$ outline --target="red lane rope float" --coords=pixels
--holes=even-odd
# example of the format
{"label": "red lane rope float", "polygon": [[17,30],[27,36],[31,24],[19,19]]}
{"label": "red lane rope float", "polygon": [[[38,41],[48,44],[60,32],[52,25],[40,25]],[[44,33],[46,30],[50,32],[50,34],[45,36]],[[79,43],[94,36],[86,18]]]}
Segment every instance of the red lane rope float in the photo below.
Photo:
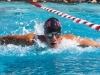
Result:
{"label": "red lane rope float", "polygon": [[100,31],[100,25],[92,23],[88,21],[78,18],[74,17],[63,12],[58,11],[53,9],[42,6],[41,5],[34,2],[31,2],[29,3],[39,8],[46,10],[50,12],[52,12],[56,14],[61,16],[62,17],[70,19],[74,22],[87,25],[92,28],[96,30]]}

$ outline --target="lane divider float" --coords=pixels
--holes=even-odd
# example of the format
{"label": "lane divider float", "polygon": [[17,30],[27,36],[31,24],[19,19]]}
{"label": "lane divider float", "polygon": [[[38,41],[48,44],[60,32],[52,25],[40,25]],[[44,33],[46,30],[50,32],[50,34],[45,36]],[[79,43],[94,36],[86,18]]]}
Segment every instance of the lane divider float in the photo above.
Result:
{"label": "lane divider float", "polygon": [[62,17],[70,19],[74,22],[81,24],[84,24],[89,26],[89,27],[94,29],[100,31],[100,25],[92,23],[88,21],[78,18],[75,17],[67,14],[63,12],[58,11],[53,9],[42,6],[41,5],[34,2],[31,2],[29,3],[39,8],[46,10],[50,12],[52,12]]}

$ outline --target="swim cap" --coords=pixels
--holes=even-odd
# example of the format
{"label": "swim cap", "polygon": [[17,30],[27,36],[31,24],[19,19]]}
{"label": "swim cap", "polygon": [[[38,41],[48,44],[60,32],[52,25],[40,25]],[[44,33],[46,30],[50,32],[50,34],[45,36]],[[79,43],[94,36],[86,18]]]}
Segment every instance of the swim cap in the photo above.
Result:
{"label": "swim cap", "polygon": [[61,33],[61,25],[58,19],[54,18],[50,18],[45,22],[44,29],[46,33],[49,33],[56,32]]}

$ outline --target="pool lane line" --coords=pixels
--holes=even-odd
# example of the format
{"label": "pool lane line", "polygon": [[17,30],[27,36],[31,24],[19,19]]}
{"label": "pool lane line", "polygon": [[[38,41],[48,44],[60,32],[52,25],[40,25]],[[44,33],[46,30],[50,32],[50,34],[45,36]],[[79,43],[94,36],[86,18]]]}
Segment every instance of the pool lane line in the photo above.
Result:
{"label": "pool lane line", "polygon": [[29,3],[39,8],[46,10],[50,12],[52,12],[62,17],[70,19],[74,22],[76,23],[88,25],[89,27],[94,29],[100,31],[100,25],[92,23],[88,21],[78,18],[75,17],[67,14],[63,12],[58,11],[53,9],[42,6],[40,4],[33,2],[31,2]]}

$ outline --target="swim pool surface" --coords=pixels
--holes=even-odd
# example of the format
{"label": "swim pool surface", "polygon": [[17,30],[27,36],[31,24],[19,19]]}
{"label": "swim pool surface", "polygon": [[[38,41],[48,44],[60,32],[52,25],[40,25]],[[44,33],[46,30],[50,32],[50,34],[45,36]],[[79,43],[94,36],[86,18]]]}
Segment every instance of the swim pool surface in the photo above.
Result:
{"label": "swim pool surface", "polygon": [[[34,46],[23,47],[10,44],[8,45],[0,45],[0,74],[3,75],[49,75],[99,75],[100,73],[100,48],[90,47],[86,47],[84,48],[78,47],[76,42],[74,41],[67,40],[63,40],[65,43],[62,42],[59,46],[59,48],[55,50],[56,49],[51,49],[44,43],[37,41],[38,44]],[[62,33],[65,34],[69,34],[69,33],[77,35],[91,39],[96,40],[94,41],[100,42],[100,32],[90,28],[90,27],[87,26],[82,24],[77,24],[66,18],[63,18],[53,13],[51,13],[45,10],[37,8],[34,6],[28,3],[22,2],[0,2],[0,36],[8,35],[23,34],[32,33],[43,34],[43,25],[46,20],[51,17],[55,17],[59,19],[61,21],[62,27]],[[85,3],[77,4],[66,4],[48,3],[38,3],[46,7],[52,8],[59,11],[64,12],[70,15],[92,22],[96,24],[100,24],[100,20],[99,22],[100,16],[100,5],[96,4],[89,4]]]}

